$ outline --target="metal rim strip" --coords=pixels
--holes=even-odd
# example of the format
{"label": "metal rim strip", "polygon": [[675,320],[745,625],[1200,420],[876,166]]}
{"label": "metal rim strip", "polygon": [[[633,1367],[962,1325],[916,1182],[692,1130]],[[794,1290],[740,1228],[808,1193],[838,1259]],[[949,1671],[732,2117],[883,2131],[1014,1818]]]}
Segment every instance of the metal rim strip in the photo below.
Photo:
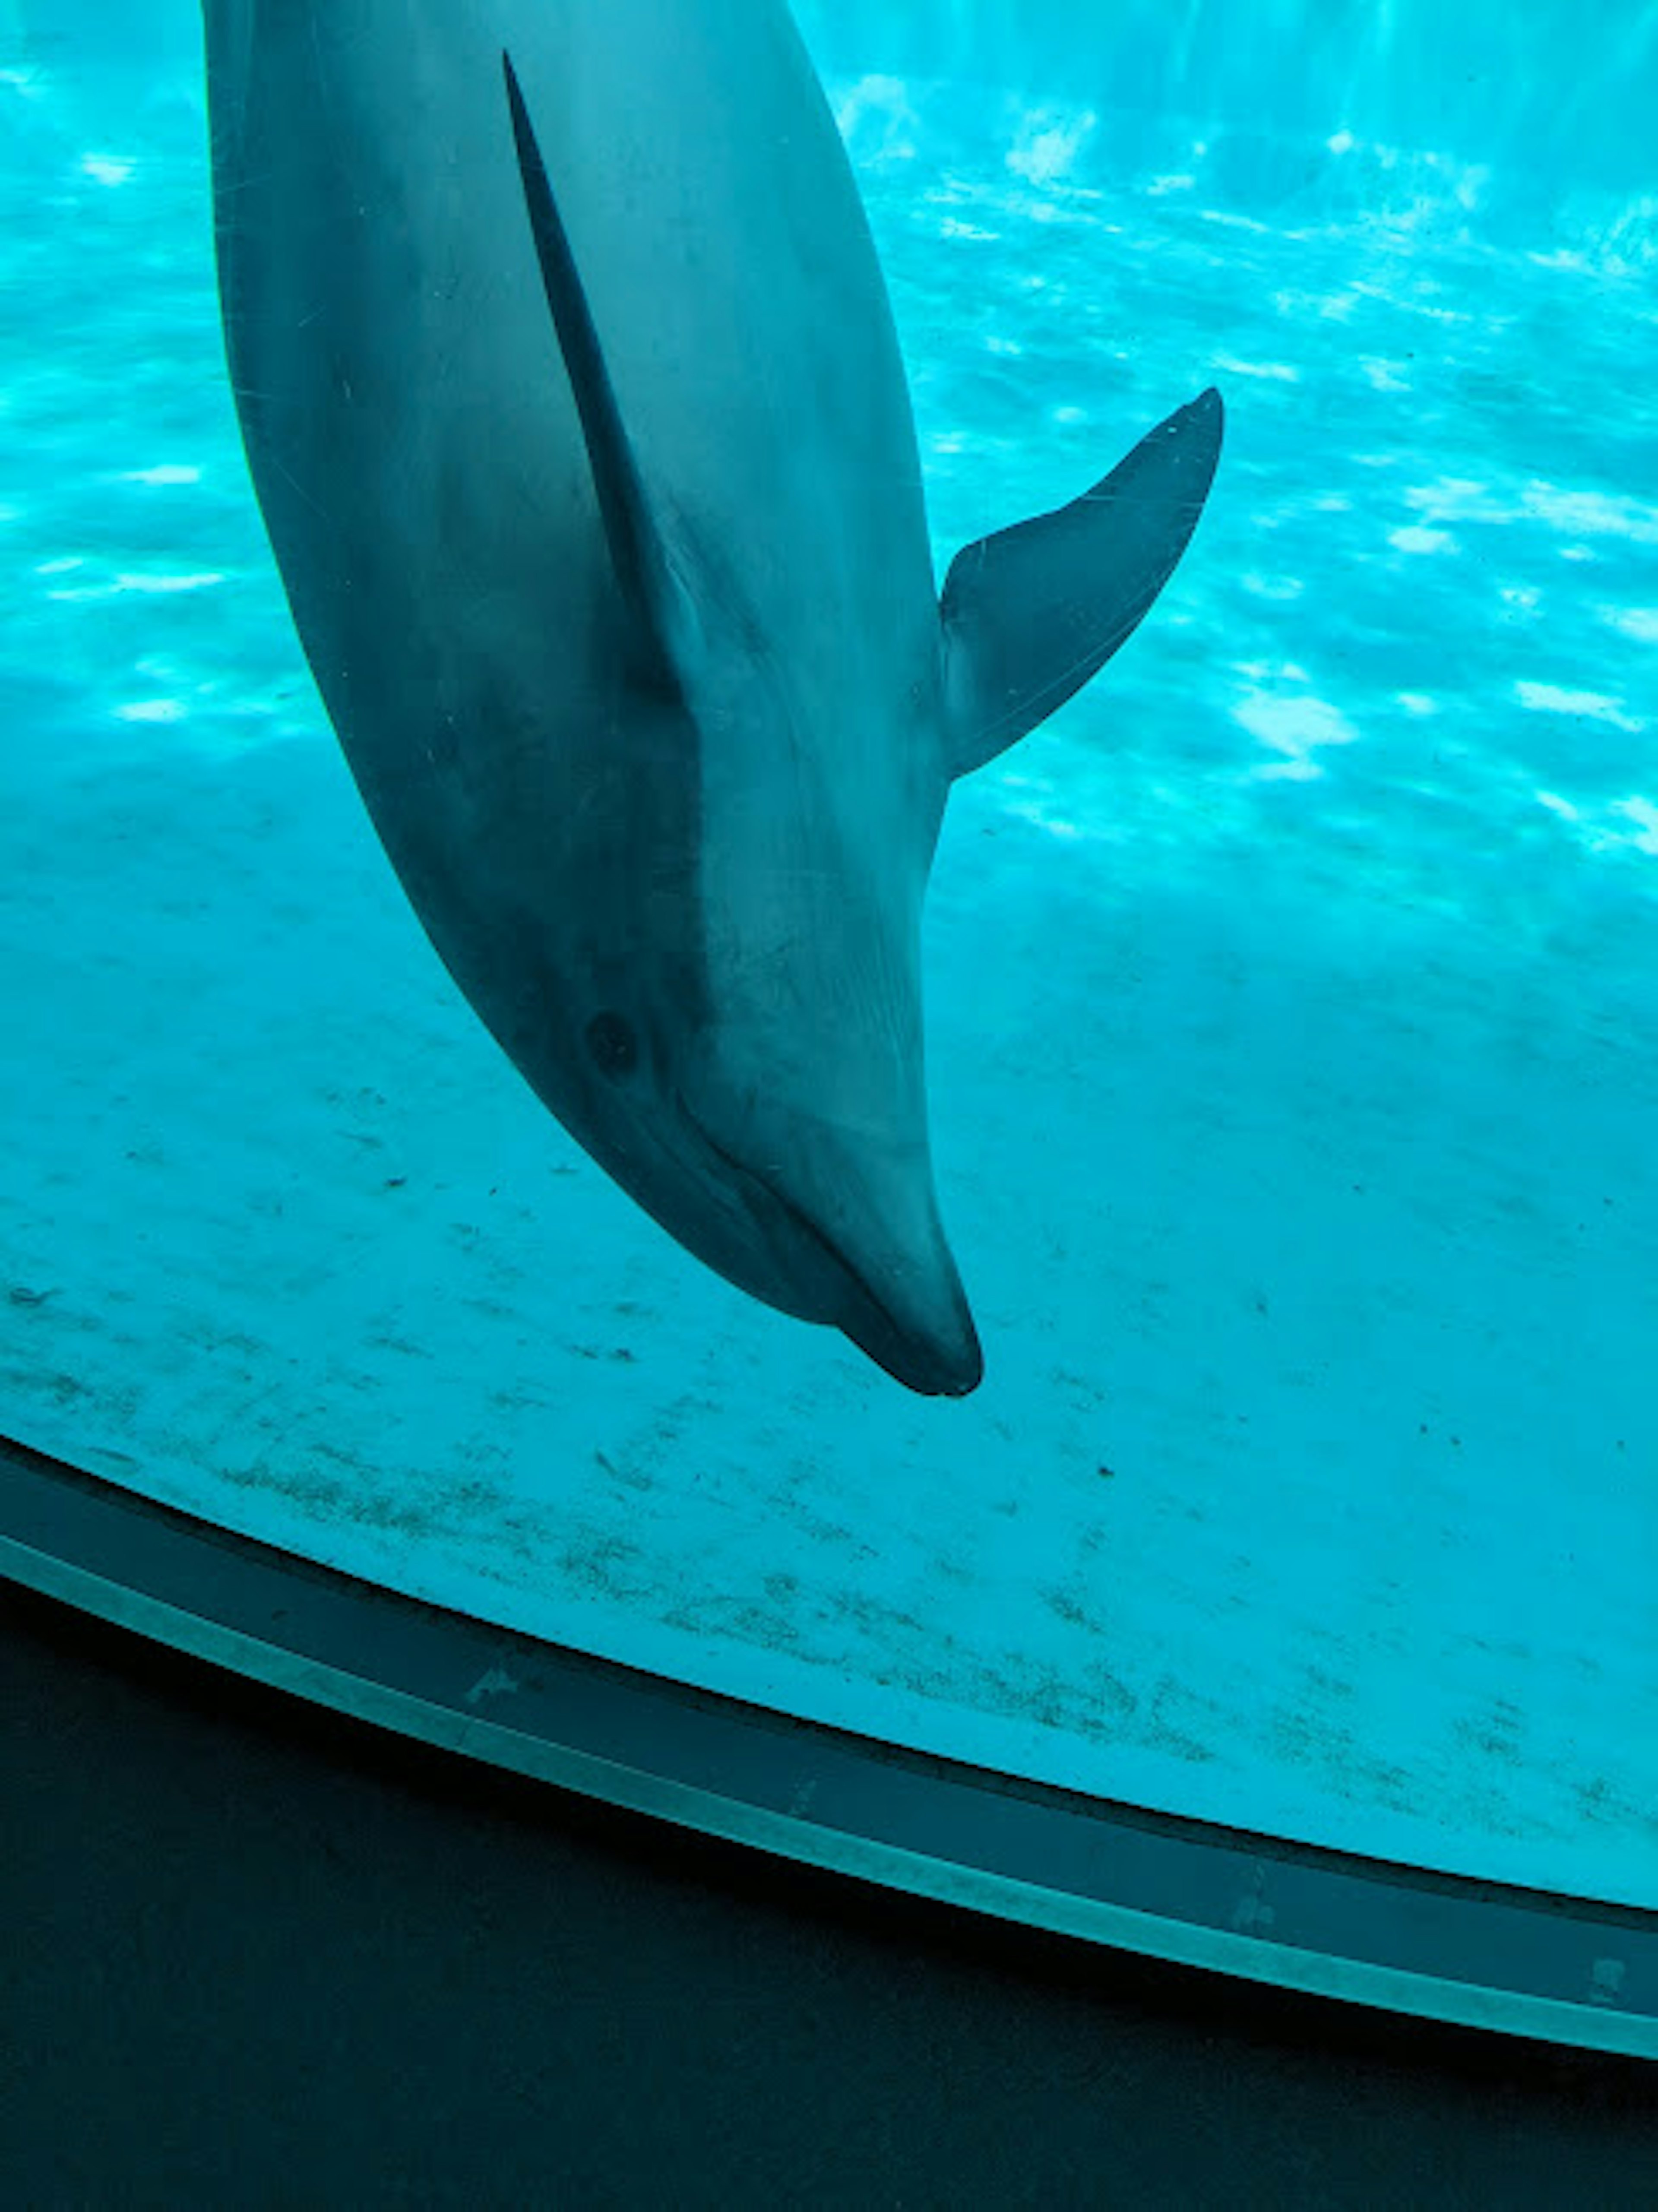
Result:
{"label": "metal rim strip", "polygon": [[1168,1815],[1011,1778],[789,1717],[497,1628],[310,1562],[155,1502],[19,1443],[0,1438],[0,1575],[104,1620],[331,1710],[525,1777],[805,1864],[1097,1945],[1372,2008],[1585,2050],[1658,2060],[1658,1912],[1425,1871]]}

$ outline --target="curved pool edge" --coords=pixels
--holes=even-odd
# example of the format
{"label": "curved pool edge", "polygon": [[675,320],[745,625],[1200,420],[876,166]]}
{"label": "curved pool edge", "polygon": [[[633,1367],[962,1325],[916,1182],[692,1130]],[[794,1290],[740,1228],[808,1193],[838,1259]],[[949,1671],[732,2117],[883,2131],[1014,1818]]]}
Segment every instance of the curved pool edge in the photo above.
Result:
{"label": "curved pool edge", "polygon": [[1658,1912],[1415,1869],[1183,1819],[1011,1778],[771,1711],[531,1638],[352,1577],[153,1502],[20,1443],[0,1437],[0,1576],[128,1631],[360,1721],[565,1790],[814,1868],[1117,1951],[1377,2010],[1584,2051],[1658,2060]]}

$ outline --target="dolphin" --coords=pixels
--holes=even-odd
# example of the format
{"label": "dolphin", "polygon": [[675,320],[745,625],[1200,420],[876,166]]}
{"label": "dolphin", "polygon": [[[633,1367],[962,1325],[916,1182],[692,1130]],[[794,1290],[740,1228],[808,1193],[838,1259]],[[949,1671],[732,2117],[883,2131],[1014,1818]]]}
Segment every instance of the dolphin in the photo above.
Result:
{"label": "dolphin", "polygon": [[913,1391],[962,1396],[981,1380],[981,1346],[940,1218],[930,1155],[920,977],[922,902],[950,781],[994,757],[1075,693],[1133,631],[1186,548],[1218,463],[1223,408],[1212,389],[1179,409],[1079,499],[962,550],[937,593],[908,388],[872,235],[833,117],[783,0],[203,0],[217,264],[228,358],[251,475],[303,649],[377,832],[430,939],[470,1003],[546,1106],[612,1179],[692,1255],[769,1306],[838,1330]]}

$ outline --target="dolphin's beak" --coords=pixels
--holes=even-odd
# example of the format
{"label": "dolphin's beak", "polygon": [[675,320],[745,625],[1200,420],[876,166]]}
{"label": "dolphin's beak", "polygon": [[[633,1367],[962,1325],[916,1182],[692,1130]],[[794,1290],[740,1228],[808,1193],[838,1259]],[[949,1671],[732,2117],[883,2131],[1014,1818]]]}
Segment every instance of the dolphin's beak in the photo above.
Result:
{"label": "dolphin's beak", "polygon": [[914,1391],[923,1395],[963,1397],[973,1392],[982,1380],[984,1367],[981,1346],[965,1302],[947,1332],[921,1332],[900,1322],[890,1311],[874,1300],[865,1298],[841,1325],[845,1334],[890,1376]]}
{"label": "dolphin's beak", "polygon": [[816,1173],[796,1191],[780,1168],[752,1166],[722,1144],[681,1099],[682,1111],[726,1165],[764,1243],[779,1279],[763,1288],[750,1276],[744,1285],[786,1311],[836,1328],[896,1381],[922,1395],[962,1397],[974,1391],[983,1378],[983,1357],[964,1291],[940,1223],[926,1160],[892,1158],[883,1166],[868,1155],[843,1154],[819,1132]]}
{"label": "dolphin's beak", "polygon": [[[886,1234],[877,1234],[861,1263],[853,1260],[847,1237],[832,1237],[774,1186],[768,1192],[791,1224],[798,1253],[809,1268],[825,1305],[821,1314],[895,1380],[922,1395],[962,1397],[976,1389],[984,1374],[982,1352],[960,1279],[934,1211],[906,1249]],[[880,1221],[879,1231],[890,1232],[890,1218]]]}

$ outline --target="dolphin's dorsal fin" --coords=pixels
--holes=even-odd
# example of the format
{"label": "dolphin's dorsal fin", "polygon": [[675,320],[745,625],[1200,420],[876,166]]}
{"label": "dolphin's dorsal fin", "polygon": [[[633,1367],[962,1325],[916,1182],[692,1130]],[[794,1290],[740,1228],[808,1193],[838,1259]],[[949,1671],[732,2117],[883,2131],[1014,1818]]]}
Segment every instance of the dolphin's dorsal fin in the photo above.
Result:
{"label": "dolphin's dorsal fin", "polygon": [[1152,430],[1105,478],[1068,506],[1009,527],[960,550],[950,567],[941,599],[950,771],[965,775],[993,758],[1061,705],[1098,671],[1136,628],[1168,580],[1192,535],[1215,471],[1222,439],[1223,408],[1219,393],[1212,387]]}
{"label": "dolphin's dorsal fin", "polygon": [[582,428],[616,580],[634,620],[636,659],[634,673],[643,685],[672,694],[682,691],[693,623],[688,602],[674,579],[619,408],[594,322],[510,54],[503,51],[502,61],[513,136],[525,202],[543,281]]}

